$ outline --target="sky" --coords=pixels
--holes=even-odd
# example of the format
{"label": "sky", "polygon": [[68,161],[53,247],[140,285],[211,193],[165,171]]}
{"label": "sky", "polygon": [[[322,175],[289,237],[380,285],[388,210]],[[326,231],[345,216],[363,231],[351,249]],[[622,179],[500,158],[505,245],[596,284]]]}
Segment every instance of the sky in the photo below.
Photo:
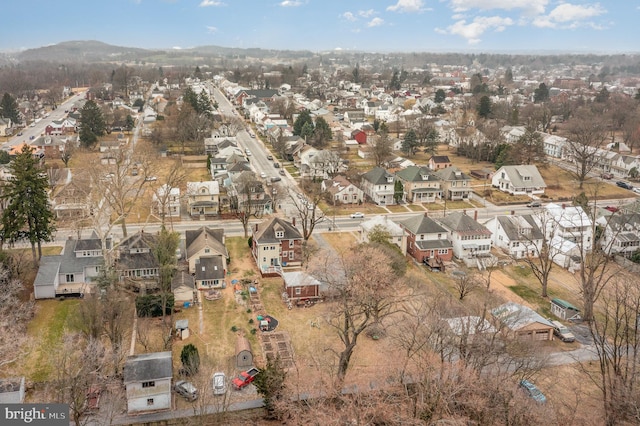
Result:
{"label": "sky", "polygon": [[208,45],[216,45],[225,47],[323,51],[340,49],[376,52],[525,52],[615,53],[639,51],[640,0],[447,0],[54,0],[12,0],[3,3],[2,14],[5,18],[0,26],[0,51],[12,51],[43,46],[71,40],[96,40],[119,46],[166,49],[177,49]]}

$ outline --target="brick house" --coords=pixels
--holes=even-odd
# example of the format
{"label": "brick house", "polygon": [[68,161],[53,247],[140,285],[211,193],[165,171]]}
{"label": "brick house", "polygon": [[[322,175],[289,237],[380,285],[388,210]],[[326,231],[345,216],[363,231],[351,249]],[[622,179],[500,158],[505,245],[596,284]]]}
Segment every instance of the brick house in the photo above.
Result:
{"label": "brick house", "polygon": [[448,233],[446,229],[434,220],[429,217],[426,214],[414,216],[399,222],[403,230],[402,245],[403,254],[412,256],[417,262],[426,264],[433,268],[444,269],[443,262],[452,260],[453,256],[453,244],[448,238]]}
{"label": "brick house", "polygon": [[266,275],[281,274],[282,268],[302,266],[302,250],[303,238],[300,232],[295,228],[295,224],[280,218],[274,217],[256,225],[252,231],[252,254],[257,265],[262,275]]}

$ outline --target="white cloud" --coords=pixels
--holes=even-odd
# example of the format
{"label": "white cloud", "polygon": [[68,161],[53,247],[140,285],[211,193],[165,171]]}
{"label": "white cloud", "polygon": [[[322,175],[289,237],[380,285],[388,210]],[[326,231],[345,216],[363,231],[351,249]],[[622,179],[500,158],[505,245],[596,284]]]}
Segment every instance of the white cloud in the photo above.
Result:
{"label": "white cloud", "polygon": [[608,12],[598,4],[588,5],[576,5],[568,3],[564,3],[559,5],[555,8],[547,15],[536,17],[532,22],[533,25],[540,28],[553,28],[574,29],[583,26],[588,26],[594,29],[602,29],[603,27],[592,22],[585,22],[587,19],[596,17]]}
{"label": "white cloud", "polygon": [[371,20],[371,21],[367,23],[367,27],[372,27],[381,26],[384,22],[384,20],[378,17],[376,17]]}
{"label": "white cloud", "polygon": [[208,32],[211,33],[216,33],[218,30],[218,28],[214,26],[208,26],[206,27]]}
{"label": "white cloud", "polygon": [[467,23],[467,20],[461,20],[456,22],[445,30],[437,29],[438,33],[459,35],[467,40],[469,44],[476,44],[481,41],[480,36],[489,30],[493,30],[497,32],[503,31],[508,26],[513,25],[513,20],[510,18],[505,18],[497,16],[491,17],[477,17],[471,22]]}
{"label": "white cloud", "polygon": [[450,0],[452,8],[457,12],[462,12],[471,9],[490,10],[495,9],[508,10],[521,9],[533,14],[540,14],[544,13],[549,0]]}
{"label": "white cloud", "polygon": [[222,2],[217,0],[202,0],[199,6],[201,7],[216,6],[223,6],[226,4]]}
{"label": "white cloud", "polygon": [[283,0],[279,5],[283,7],[296,7],[302,5],[302,3],[301,1],[291,0]]}
{"label": "white cloud", "polygon": [[368,18],[376,14],[376,12],[372,9],[368,9],[370,10],[362,10],[358,11],[358,15],[364,18]]}
{"label": "white cloud", "polygon": [[357,19],[355,15],[351,12],[345,12],[340,16],[349,21],[356,21]]}
{"label": "white cloud", "polygon": [[394,5],[387,7],[386,11],[403,12],[419,12],[423,11],[424,1],[422,0],[398,0],[398,2]]}

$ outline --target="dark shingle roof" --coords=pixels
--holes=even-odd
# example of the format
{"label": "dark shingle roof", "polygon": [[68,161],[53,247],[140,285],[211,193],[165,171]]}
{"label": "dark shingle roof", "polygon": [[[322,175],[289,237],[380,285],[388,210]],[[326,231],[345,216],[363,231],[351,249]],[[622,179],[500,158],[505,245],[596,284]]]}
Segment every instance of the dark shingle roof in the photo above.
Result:
{"label": "dark shingle roof", "polygon": [[223,242],[224,240],[224,229],[220,228],[212,229],[204,226],[197,230],[189,230],[185,231],[186,248],[187,252],[187,258],[190,258],[204,248],[208,247],[215,251],[213,254],[218,254],[226,258],[229,257],[227,249]]}
{"label": "dark shingle roof", "polygon": [[431,170],[426,167],[413,166],[409,166],[402,170],[396,172],[396,176],[397,176],[403,180],[411,182],[439,181],[440,180]]}
{"label": "dark shingle roof", "polygon": [[[254,240],[259,244],[265,244],[274,243],[279,244],[281,240],[302,239],[302,235],[300,233],[291,223],[276,217],[258,225],[258,230],[254,232]],[[275,230],[284,230],[284,237],[279,239],[275,237]]]}
{"label": "dark shingle roof", "polygon": [[370,182],[375,185],[382,185],[388,183],[387,178],[389,177],[393,177],[393,175],[389,174],[384,168],[380,167],[376,167],[371,170],[363,175],[362,179]]}
{"label": "dark shingle roof", "polygon": [[144,381],[172,378],[172,352],[166,351],[129,356],[126,361],[124,367],[124,384],[130,383]]}
{"label": "dark shingle roof", "polygon": [[198,259],[196,259],[195,270],[195,280],[220,279],[224,278],[225,274],[224,265],[224,261],[222,257],[218,256],[211,257],[201,257]]}
{"label": "dark shingle roof", "polygon": [[486,235],[491,235],[491,232],[484,226],[462,212],[453,212],[444,217],[436,220],[446,228],[462,234],[475,235],[479,234]]}
{"label": "dark shingle roof", "polygon": [[462,172],[455,166],[451,166],[446,168],[435,171],[435,174],[441,179],[445,181],[454,181],[471,180],[471,177]]}
{"label": "dark shingle roof", "polygon": [[420,214],[404,220],[399,222],[403,226],[410,232],[415,235],[421,234],[444,233],[448,231],[444,228],[434,220],[429,217],[425,216],[424,214]]}

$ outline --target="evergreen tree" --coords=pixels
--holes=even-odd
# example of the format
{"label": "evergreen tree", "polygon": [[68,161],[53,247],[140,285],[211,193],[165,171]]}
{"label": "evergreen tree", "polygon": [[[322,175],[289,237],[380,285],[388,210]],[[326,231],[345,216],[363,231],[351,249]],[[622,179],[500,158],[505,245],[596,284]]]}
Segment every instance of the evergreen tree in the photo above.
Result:
{"label": "evergreen tree", "polygon": [[183,347],[180,357],[183,367],[189,375],[193,375],[197,373],[199,369],[200,363],[199,353],[197,347],[190,343]]}
{"label": "evergreen tree", "polygon": [[293,134],[297,136],[302,136],[302,130],[305,124],[309,123],[313,128],[313,121],[310,114],[309,110],[305,109],[299,114],[294,123],[293,130]]}
{"label": "evergreen tree", "polygon": [[325,147],[332,137],[332,133],[331,129],[326,121],[323,117],[318,117],[315,124],[315,128],[313,132],[313,146],[320,149]]}
{"label": "evergreen tree", "polygon": [[546,85],[545,83],[540,83],[539,87],[534,91],[534,101],[535,103],[544,102],[548,100],[549,98],[549,90]]}
{"label": "evergreen tree", "polygon": [[442,89],[438,89],[435,94],[435,96],[434,101],[437,103],[441,103],[445,100],[446,96],[446,94],[444,90]]}
{"label": "evergreen tree", "polygon": [[98,105],[94,101],[90,100],[85,103],[85,104],[81,111],[80,140],[85,147],[91,147],[97,140],[99,136],[103,136],[106,128],[104,118]]}
{"label": "evergreen tree", "polygon": [[264,369],[261,369],[259,374],[255,377],[254,384],[258,393],[262,395],[264,404],[268,419],[277,419],[279,416],[277,410],[277,402],[286,396],[286,386],[285,382],[286,376],[286,372],[279,358],[267,357],[267,363]]}
{"label": "evergreen tree", "polygon": [[394,196],[393,196],[396,203],[398,203],[402,200],[404,193],[404,189],[401,180],[397,179],[396,178],[394,185]]}
{"label": "evergreen tree", "polygon": [[409,129],[405,135],[405,138],[402,143],[402,151],[408,155],[414,155],[419,144],[416,133],[414,129]]}
{"label": "evergreen tree", "polygon": [[480,101],[477,107],[477,112],[480,118],[489,118],[492,112],[492,105],[491,101],[489,97],[485,95],[480,98]]}
{"label": "evergreen tree", "polygon": [[17,101],[8,93],[4,93],[4,94],[0,103],[0,117],[3,117],[11,119],[12,123],[17,124],[21,123],[20,119]]}
{"label": "evergreen tree", "polygon": [[[6,185],[3,197],[6,201],[7,205],[2,214],[2,223],[3,227],[1,237],[2,242],[15,242],[21,240],[28,240],[31,245],[33,260],[36,265],[42,254],[41,242],[52,241],[55,230],[52,211],[47,193],[48,189],[48,177],[38,165],[38,161],[33,155],[31,147],[24,145],[21,151],[10,165],[10,177]],[[36,244],[38,249],[36,256]]]}
{"label": "evergreen tree", "polygon": [[125,128],[127,131],[131,131],[135,125],[134,119],[133,119],[131,115],[127,115],[126,117],[125,124]]}
{"label": "evergreen tree", "polygon": [[513,81],[513,73],[511,68],[509,66],[505,72],[505,74],[504,78],[506,83],[512,83]]}

